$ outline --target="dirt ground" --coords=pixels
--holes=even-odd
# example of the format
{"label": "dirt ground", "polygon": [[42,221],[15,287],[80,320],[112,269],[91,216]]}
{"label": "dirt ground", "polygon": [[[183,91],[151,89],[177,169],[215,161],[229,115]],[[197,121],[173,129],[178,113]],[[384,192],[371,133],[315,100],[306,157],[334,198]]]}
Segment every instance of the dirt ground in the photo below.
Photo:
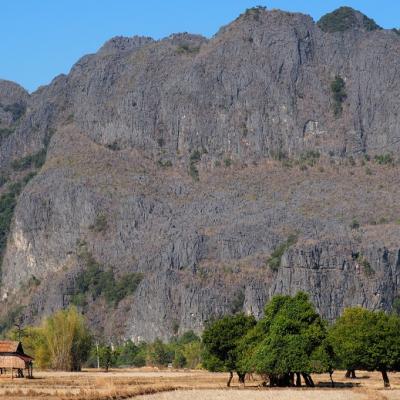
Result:
{"label": "dirt ground", "polygon": [[381,377],[379,373],[358,371],[358,379],[346,379],[342,371],[335,372],[333,377],[337,388],[330,388],[329,376],[324,374],[312,376],[317,386],[313,389],[301,388],[292,388],[288,389],[260,387],[261,380],[256,378],[246,383],[245,387],[240,387],[236,377],[232,383],[232,389],[226,389],[227,374],[213,373],[202,371],[175,371],[144,368],[139,369],[113,370],[107,373],[92,370],[88,370],[78,373],[35,371],[35,379],[13,379],[4,376],[0,376],[0,400],[7,400],[46,399],[51,400],[91,400],[126,399],[133,398],[144,400],[270,400],[400,400],[400,374],[390,374],[392,389],[384,391]]}

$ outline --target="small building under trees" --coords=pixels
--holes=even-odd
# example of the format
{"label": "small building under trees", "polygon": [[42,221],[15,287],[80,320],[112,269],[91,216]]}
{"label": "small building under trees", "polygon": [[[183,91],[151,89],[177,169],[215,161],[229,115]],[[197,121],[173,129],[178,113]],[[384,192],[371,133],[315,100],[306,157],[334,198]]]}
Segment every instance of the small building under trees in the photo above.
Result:
{"label": "small building under trees", "polygon": [[33,358],[25,354],[22,346],[21,342],[13,341],[0,341],[0,374],[4,374],[10,369],[12,378],[14,377],[14,371],[16,371],[16,377],[24,377],[24,370],[26,370],[26,374],[28,378],[32,378],[33,374]]}

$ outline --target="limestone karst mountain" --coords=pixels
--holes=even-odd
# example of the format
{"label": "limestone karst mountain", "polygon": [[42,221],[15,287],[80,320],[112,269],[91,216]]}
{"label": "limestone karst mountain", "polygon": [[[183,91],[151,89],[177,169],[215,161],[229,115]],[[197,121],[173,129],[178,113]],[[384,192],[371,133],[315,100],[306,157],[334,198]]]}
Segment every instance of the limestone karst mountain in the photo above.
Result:
{"label": "limestone karst mountain", "polygon": [[400,257],[399,167],[396,160],[400,147],[400,37],[395,30],[380,29],[372,20],[349,8],[341,9],[315,22],[307,15],[257,8],[248,10],[210,39],[186,33],[175,34],[159,41],[143,37],[116,37],[107,42],[98,52],[81,58],[67,75],[61,75],[31,95],[16,84],[0,80],[0,154],[1,180],[0,219],[2,328],[18,314],[29,323],[72,302],[79,305],[99,334],[148,339],[166,338],[189,329],[201,331],[207,318],[240,310],[260,316],[265,302],[272,294],[306,290],[321,313],[332,321],[345,306],[356,305],[390,310],[399,291]]}

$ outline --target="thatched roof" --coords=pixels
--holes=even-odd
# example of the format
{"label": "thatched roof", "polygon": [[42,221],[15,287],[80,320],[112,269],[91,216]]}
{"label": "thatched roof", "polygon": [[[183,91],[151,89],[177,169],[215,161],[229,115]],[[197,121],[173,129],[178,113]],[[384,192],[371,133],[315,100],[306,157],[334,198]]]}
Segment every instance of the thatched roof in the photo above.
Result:
{"label": "thatched roof", "polygon": [[0,341],[0,353],[21,353],[23,354],[22,346],[20,342],[14,341]]}
{"label": "thatched roof", "polygon": [[22,346],[21,342],[0,340],[0,368],[15,368],[19,369],[28,368],[30,364],[34,359],[31,357],[25,354]]}

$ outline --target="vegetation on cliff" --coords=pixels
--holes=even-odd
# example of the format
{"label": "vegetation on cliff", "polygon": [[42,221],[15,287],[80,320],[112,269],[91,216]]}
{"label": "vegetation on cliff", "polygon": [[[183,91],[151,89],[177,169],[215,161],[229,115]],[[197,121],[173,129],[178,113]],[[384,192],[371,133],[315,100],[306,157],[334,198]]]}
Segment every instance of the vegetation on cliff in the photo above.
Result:
{"label": "vegetation on cliff", "polygon": [[76,279],[75,292],[72,299],[72,303],[80,307],[84,307],[87,299],[87,295],[90,295],[93,300],[101,296],[103,296],[109,305],[117,306],[120,301],[127,296],[133,294],[143,278],[143,274],[133,272],[127,273],[117,277],[111,268],[106,268],[96,261],[92,255],[85,246],[81,246],[79,257],[84,264],[84,267],[78,275]]}
{"label": "vegetation on cliff", "polygon": [[361,25],[365,30],[370,31],[382,29],[375,21],[360,13],[350,7],[341,7],[336,10],[323,16],[318,22],[318,25],[323,31],[331,33],[336,32],[342,32],[359,26],[359,18],[361,18]]}

